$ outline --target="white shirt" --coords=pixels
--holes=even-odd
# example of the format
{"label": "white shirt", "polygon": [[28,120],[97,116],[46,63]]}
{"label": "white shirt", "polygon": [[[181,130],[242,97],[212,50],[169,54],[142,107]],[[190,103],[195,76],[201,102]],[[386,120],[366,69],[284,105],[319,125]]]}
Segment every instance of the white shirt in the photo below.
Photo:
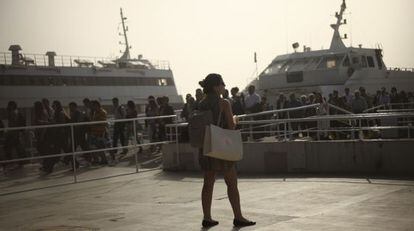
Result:
{"label": "white shirt", "polygon": [[253,94],[246,96],[245,101],[245,107],[248,109],[252,107],[261,102],[261,97],[257,93],[253,93]]}
{"label": "white shirt", "polygon": [[347,95],[345,94],[346,103],[349,105],[351,105],[352,104],[353,96],[350,94]]}

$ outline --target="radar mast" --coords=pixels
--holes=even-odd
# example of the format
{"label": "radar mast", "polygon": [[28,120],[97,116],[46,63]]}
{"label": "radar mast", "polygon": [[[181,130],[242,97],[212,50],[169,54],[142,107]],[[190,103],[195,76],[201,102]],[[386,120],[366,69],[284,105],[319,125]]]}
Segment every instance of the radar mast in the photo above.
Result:
{"label": "radar mast", "polygon": [[[331,24],[331,26],[334,30],[334,32],[330,47],[330,50],[338,50],[345,49],[346,47],[342,40],[342,38],[340,34],[339,29],[341,25],[346,24],[346,20],[342,21],[343,17],[343,15],[347,7],[346,8],[346,4],[345,0],[343,0],[343,4],[342,2],[340,13],[336,12],[335,16],[337,19],[337,20],[336,24]],[[345,37],[346,39],[346,34]]]}
{"label": "radar mast", "polygon": [[119,59],[118,61],[126,61],[130,60],[130,50],[129,52],[130,47],[128,42],[127,33],[128,29],[125,25],[125,21],[127,18],[123,16],[123,12],[121,7],[120,10],[120,11],[122,26],[124,39],[125,41],[124,46],[125,44],[125,50],[123,54]]}

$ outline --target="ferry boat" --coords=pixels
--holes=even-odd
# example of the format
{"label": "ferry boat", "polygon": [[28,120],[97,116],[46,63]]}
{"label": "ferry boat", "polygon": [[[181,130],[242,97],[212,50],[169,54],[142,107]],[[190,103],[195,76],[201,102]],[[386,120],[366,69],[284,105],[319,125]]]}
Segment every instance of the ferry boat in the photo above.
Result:
{"label": "ferry boat", "polygon": [[410,91],[414,91],[414,68],[388,68],[383,60],[383,51],[381,47],[373,48],[353,47],[346,47],[343,40],[347,38],[346,34],[342,37],[339,30],[342,25],[347,24],[344,13],[347,8],[345,0],[343,0],[340,11],[335,13],[336,23],[330,26],[334,31],[331,43],[329,49],[312,51],[310,47],[303,46],[303,52],[298,52],[299,44],[295,43],[292,45],[296,52],[293,53],[277,56],[258,77],[253,80],[249,85],[254,85],[259,93],[266,96],[270,102],[276,102],[276,99],[280,93],[289,94],[289,93],[304,94],[315,92],[320,92],[326,97],[334,90],[344,91],[344,88],[350,88],[352,91],[364,87],[368,93],[375,94],[376,91],[382,87],[390,88],[395,87],[399,90]]}
{"label": "ferry boat", "polygon": [[130,54],[130,46],[128,41],[126,20],[121,9],[120,13],[121,17],[123,42],[125,49],[122,56],[115,59],[91,57],[59,56],[53,51],[47,51],[45,55],[21,53],[22,48],[18,45],[11,45],[8,53],[0,53],[0,107],[3,115],[7,102],[13,100],[17,102],[20,108],[26,111],[26,115],[30,117],[30,112],[34,102],[44,98],[61,101],[66,106],[72,101],[82,105],[83,98],[98,99],[104,107],[112,106],[112,97],[118,97],[121,103],[125,103],[129,100],[133,100],[137,105],[140,112],[144,111],[148,96],[168,96],[173,106],[178,106],[183,104],[182,96],[178,95],[172,71],[168,61],[157,61],[146,59],[141,55],[134,59]]}

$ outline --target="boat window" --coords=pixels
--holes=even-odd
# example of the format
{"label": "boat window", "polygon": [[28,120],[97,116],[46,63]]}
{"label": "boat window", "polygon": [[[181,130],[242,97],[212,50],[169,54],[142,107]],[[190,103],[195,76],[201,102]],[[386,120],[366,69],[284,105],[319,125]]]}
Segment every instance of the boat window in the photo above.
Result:
{"label": "boat window", "polygon": [[158,79],[158,85],[161,86],[167,86],[167,80],[165,79]]}
{"label": "boat window", "polygon": [[304,59],[300,59],[295,61],[294,62],[289,69],[289,72],[299,71],[303,71],[307,65],[309,61],[310,60]]}
{"label": "boat window", "polygon": [[308,69],[314,69],[318,68],[318,67],[319,62],[320,64],[321,58],[317,57],[319,58],[315,58],[311,59],[307,66]]}
{"label": "boat window", "polygon": [[280,67],[280,72],[288,72],[290,69],[292,62],[292,60],[289,60]]}
{"label": "boat window", "polygon": [[324,57],[321,63],[319,64],[318,69],[322,69],[325,68],[330,69],[337,68],[340,63],[341,63],[344,58],[344,55],[342,55],[338,56]]}
{"label": "boat window", "polygon": [[361,56],[361,67],[366,68],[367,67],[367,63],[366,56]]}
{"label": "boat window", "polygon": [[369,67],[375,67],[375,65],[374,60],[372,56],[368,56],[367,59]]}
{"label": "boat window", "polygon": [[350,60],[348,56],[347,55],[343,62],[343,66],[345,67],[349,67],[350,65]]}
{"label": "boat window", "polygon": [[172,78],[159,78],[137,77],[113,77],[77,76],[11,76],[0,76],[0,85],[25,86],[174,86],[174,82]]}
{"label": "boat window", "polygon": [[286,70],[286,65],[292,62],[290,61],[278,61],[273,63],[265,70],[265,74],[268,75],[279,74],[277,73],[285,72]]}
{"label": "boat window", "polygon": [[287,73],[286,78],[287,79],[287,83],[292,83],[303,82],[303,72],[301,71],[297,72],[291,72]]}
{"label": "boat window", "polygon": [[360,62],[360,61],[359,57],[353,57],[352,60],[352,64],[359,64]]}
{"label": "boat window", "polygon": [[319,69],[326,68],[327,59],[325,56],[319,64],[317,68]]}
{"label": "boat window", "polygon": [[328,59],[326,63],[326,67],[329,69],[337,67],[336,66],[336,60],[334,59]]}
{"label": "boat window", "polygon": [[269,75],[271,75],[273,72],[273,67],[271,64],[264,72],[264,74]]}

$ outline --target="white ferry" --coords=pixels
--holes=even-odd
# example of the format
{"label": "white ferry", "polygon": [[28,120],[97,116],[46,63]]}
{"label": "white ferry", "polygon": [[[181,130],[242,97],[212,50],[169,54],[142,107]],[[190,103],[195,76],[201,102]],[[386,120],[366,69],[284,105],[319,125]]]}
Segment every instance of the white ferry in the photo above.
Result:
{"label": "white ferry", "polygon": [[62,56],[57,56],[55,51],[48,51],[45,55],[33,54],[22,54],[20,45],[11,45],[8,53],[0,53],[0,107],[3,113],[8,101],[13,100],[17,102],[20,108],[26,110],[26,114],[30,117],[30,109],[35,101],[45,98],[52,100],[59,100],[66,106],[73,101],[81,105],[84,98],[100,100],[103,106],[110,106],[112,97],[118,97],[121,103],[126,103],[128,99],[135,101],[140,112],[144,111],[145,104],[149,95],[157,96],[169,96],[171,105],[176,106],[183,104],[182,96],[178,95],[172,71],[167,61],[156,61],[145,59],[141,54],[135,58],[131,58],[127,32],[126,19],[121,10],[122,34],[124,40],[125,50],[120,58],[113,59],[107,58]]}
{"label": "white ferry", "polygon": [[299,94],[305,94],[313,92],[321,92],[325,97],[334,90],[343,91],[347,86],[352,91],[357,89],[362,86],[366,88],[367,92],[374,94],[380,87],[387,87],[389,91],[394,86],[399,90],[414,91],[414,68],[388,68],[383,61],[383,51],[381,47],[373,49],[358,47],[346,47],[343,40],[347,38],[346,34],[342,37],[339,31],[340,27],[348,22],[343,17],[347,6],[344,0],[341,6],[340,12],[336,12],[335,16],[337,20],[336,23],[331,25],[334,32],[330,47],[328,50],[318,50],[312,51],[310,47],[303,46],[303,52],[298,52],[299,43],[292,44],[296,52],[288,54],[277,56],[265,70],[248,85],[255,85],[258,92],[268,97],[270,102],[275,102],[280,93],[288,94],[292,92]]}

